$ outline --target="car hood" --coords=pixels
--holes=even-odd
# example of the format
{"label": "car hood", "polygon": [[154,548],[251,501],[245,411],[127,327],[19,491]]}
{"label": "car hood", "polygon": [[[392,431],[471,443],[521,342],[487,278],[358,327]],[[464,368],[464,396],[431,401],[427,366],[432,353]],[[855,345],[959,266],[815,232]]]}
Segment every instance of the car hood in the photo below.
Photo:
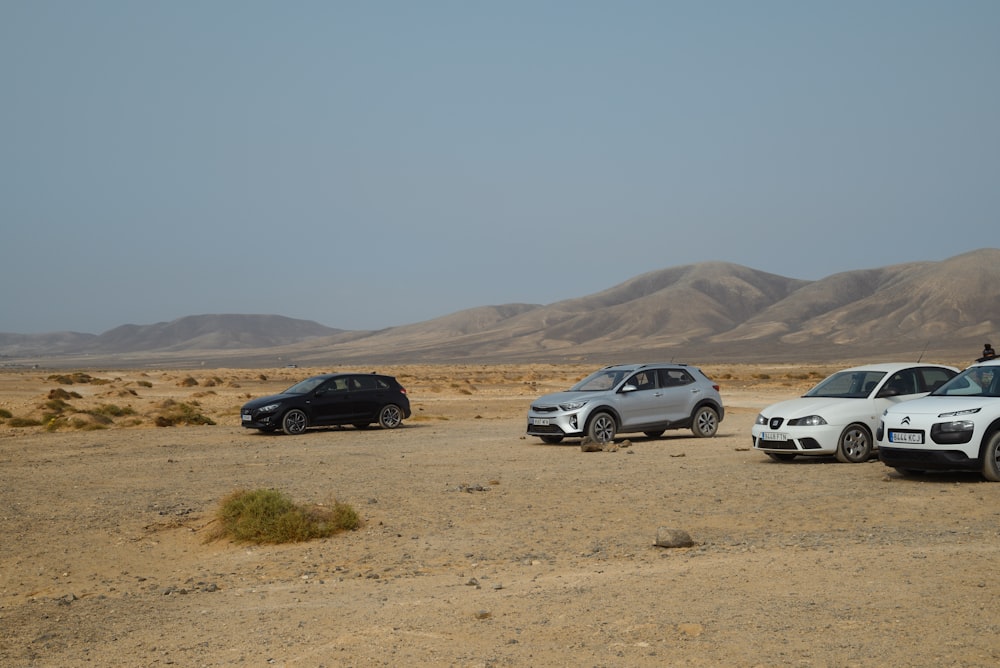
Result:
{"label": "car hood", "polygon": [[767,417],[782,417],[786,419],[802,418],[811,415],[819,415],[828,421],[841,415],[855,415],[859,412],[863,413],[870,409],[871,401],[864,399],[852,399],[821,397],[804,397],[775,403],[762,410],[761,414]]}
{"label": "car hood", "polygon": [[290,394],[277,394],[254,399],[244,404],[242,409],[256,409],[274,403],[292,399],[302,395]]}
{"label": "car hood", "polygon": [[984,406],[991,402],[995,402],[996,398],[982,397],[950,396],[928,396],[921,398],[907,401],[891,407],[887,410],[886,415],[913,415],[936,414],[972,409]]}
{"label": "car hood", "polygon": [[562,403],[573,401],[584,401],[605,393],[601,392],[567,391],[544,395],[531,402],[532,406],[556,406]]}

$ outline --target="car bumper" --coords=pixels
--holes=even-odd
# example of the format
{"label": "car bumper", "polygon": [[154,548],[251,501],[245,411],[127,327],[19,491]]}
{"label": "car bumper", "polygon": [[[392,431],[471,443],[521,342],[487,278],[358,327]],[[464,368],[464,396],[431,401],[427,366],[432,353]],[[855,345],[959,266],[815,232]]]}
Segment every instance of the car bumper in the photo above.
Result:
{"label": "car bumper", "polygon": [[[828,425],[817,427],[804,428],[798,427],[786,427],[777,431],[771,430],[762,425],[755,425],[752,429],[753,448],[763,452],[786,453],[792,453],[804,455],[831,455],[836,453],[839,439],[844,427],[843,425]],[[770,435],[765,438],[764,434]]]}
{"label": "car bumper", "polygon": [[268,414],[256,416],[247,413],[241,414],[241,424],[244,428],[257,429],[277,429],[280,425],[280,420],[278,414]]}
{"label": "car bumper", "polygon": [[547,436],[557,436],[574,437],[583,435],[584,422],[579,413],[557,414],[533,414],[529,413],[527,421],[527,435],[540,437]]}
{"label": "car bumper", "polygon": [[890,447],[883,445],[878,450],[879,459],[888,466],[900,469],[925,470],[960,470],[977,471],[981,468],[977,458],[971,458],[964,452],[960,450],[938,450]]}

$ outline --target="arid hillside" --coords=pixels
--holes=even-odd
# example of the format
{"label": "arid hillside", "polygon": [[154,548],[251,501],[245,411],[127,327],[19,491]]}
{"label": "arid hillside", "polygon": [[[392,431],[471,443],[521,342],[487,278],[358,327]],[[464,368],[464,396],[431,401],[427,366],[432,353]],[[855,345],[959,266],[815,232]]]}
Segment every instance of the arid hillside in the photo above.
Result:
{"label": "arid hillside", "polygon": [[644,359],[708,362],[754,362],[907,359],[923,356],[971,359],[997,331],[996,315],[1000,310],[1000,249],[980,249],[939,262],[919,262],[841,273],[816,281],[803,281],[727,263],[709,262],[649,272],[601,292],[548,305],[514,304],[478,307],[423,322],[374,331],[345,331],[279,316],[245,315],[202,315],[146,326],[126,325],[100,335],[65,333],[37,335],[0,334],[0,354],[9,365],[90,366],[271,366],[289,364],[504,362],[597,362]]}

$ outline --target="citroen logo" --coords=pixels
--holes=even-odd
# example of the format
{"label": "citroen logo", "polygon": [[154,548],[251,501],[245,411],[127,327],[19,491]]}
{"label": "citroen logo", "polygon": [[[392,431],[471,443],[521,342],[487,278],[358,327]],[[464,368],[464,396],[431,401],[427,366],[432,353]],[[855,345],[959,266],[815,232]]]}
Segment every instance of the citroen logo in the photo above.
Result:
{"label": "citroen logo", "polygon": [[909,416],[905,416],[901,421],[901,424],[908,425],[910,424],[910,418]]}

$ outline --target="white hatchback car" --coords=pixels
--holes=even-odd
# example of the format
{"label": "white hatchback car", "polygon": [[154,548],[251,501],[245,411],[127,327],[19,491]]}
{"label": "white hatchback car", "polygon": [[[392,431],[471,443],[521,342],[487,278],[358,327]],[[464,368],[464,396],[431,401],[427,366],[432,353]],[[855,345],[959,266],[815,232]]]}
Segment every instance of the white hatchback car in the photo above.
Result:
{"label": "white hatchback car", "polygon": [[921,473],[930,470],[955,470],[978,471],[989,481],[1000,481],[1000,358],[972,365],[929,396],[886,409],[878,429],[879,457],[883,463],[905,474]]}
{"label": "white hatchback car", "polygon": [[915,363],[885,363],[850,368],[837,372],[825,379],[800,398],[773,404],[760,412],[752,429],[753,447],[777,461],[791,460],[800,455],[834,455],[838,461],[854,463],[867,461],[874,452],[874,435],[883,411],[897,403],[921,397],[944,384],[959,372],[955,367]]}

